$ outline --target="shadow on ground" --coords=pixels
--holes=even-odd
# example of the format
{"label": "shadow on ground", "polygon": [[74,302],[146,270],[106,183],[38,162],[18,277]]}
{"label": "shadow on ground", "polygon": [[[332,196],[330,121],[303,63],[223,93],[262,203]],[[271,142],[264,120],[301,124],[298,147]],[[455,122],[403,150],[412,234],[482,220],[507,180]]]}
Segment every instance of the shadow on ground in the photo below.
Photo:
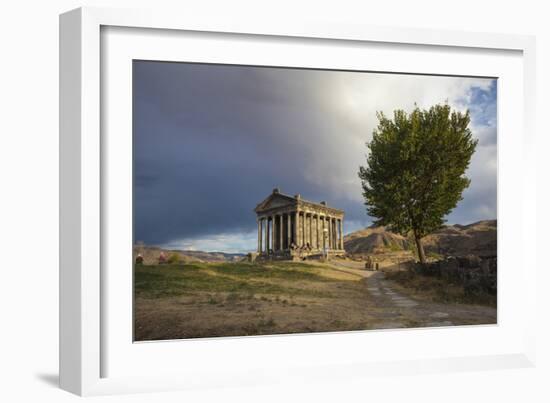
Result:
{"label": "shadow on ground", "polygon": [[37,373],[39,374],[35,374],[36,378],[48,385],[54,387],[59,387],[59,376],[58,374],[48,373]]}

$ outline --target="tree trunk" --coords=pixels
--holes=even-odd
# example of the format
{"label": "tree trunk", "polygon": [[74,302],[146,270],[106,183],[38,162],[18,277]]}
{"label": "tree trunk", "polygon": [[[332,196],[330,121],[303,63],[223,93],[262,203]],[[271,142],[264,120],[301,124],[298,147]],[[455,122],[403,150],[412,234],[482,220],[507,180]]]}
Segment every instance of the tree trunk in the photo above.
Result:
{"label": "tree trunk", "polygon": [[425,264],[426,262],[426,260],[423,246],[421,242],[421,238],[419,237],[415,234],[415,240],[417,248],[419,259],[421,264]]}

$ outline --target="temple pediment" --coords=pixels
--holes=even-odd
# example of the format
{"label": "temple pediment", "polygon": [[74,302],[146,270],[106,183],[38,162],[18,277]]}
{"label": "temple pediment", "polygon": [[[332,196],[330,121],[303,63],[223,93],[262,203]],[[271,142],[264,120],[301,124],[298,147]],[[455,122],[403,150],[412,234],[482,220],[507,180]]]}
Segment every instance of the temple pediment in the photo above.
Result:
{"label": "temple pediment", "polygon": [[285,195],[278,193],[274,191],[274,192],[263,201],[259,204],[257,206],[254,211],[257,213],[277,208],[283,208],[287,206],[291,207],[292,206],[296,206],[297,202],[295,198]]}

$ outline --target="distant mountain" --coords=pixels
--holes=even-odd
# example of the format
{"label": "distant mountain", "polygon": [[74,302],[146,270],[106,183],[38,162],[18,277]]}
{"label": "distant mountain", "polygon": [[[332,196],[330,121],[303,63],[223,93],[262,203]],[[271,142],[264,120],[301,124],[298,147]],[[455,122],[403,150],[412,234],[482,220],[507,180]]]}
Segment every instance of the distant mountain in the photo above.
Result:
{"label": "distant mountain", "polygon": [[[466,225],[457,225],[446,226],[422,239],[426,253],[435,253],[446,256],[452,255],[457,256],[472,254],[480,256],[496,256],[497,246],[497,220],[486,220]],[[347,252],[354,254],[367,254],[414,249],[414,241],[403,236],[389,231],[384,227],[372,226],[345,236],[344,245]]]}
{"label": "distant mountain", "polygon": [[245,257],[245,254],[234,253],[216,252],[192,251],[158,248],[160,247],[135,245],[133,249],[133,256],[134,260],[138,253],[139,253],[143,256],[145,264],[154,264],[158,263],[158,259],[161,252],[163,252],[167,259],[173,255],[178,255],[180,262],[187,263],[224,262],[240,260]]}

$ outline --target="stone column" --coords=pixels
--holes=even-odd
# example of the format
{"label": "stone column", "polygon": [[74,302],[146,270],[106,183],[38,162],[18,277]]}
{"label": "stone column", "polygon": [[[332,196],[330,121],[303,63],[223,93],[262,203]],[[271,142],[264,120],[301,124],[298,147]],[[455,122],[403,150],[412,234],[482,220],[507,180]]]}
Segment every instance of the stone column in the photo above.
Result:
{"label": "stone column", "polygon": [[306,225],[305,227],[307,216],[305,212],[302,212],[301,219],[300,224],[301,222],[300,232],[301,230],[300,237],[300,244],[301,246],[305,246],[306,239],[306,235],[305,231]]}
{"label": "stone column", "polygon": [[344,242],[343,225],[343,219],[341,219],[339,220],[340,228],[340,249],[343,250],[344,250]]}
{"label": "stone column", "polygon": [[311,212],[309,216],[308,229],[308,241],[311,248],[313,244],[312,242],[313,238],[312,229],[313,215]]}
{"label": "stone column", "polygon": [[310,247],[313,247],[313,225],[312,227],[313,219],[313,215],[311,212],[309,216],[308,227],[308,240]]}
{"label": "stone column", "polygon": [[317,250],[320,249],[319,230],[319,214],[317,214],[315,222],[315,227],[316,241],[315,246]]}
{"label": "stone column", "polygon": [[271,216],[271,250],[274,251],[275,251],[275,239],[278,239],[276,238],[275,237],[275,216]]}
{"label": "stone column", "polygon": [[315,217],[314,224],[314,240],[315,238],[314,245],[315,249],[319,249],[319,245],[318,228],[318,213]]}
{"label": "stone column", "polygon": [[313,249],[317,249],[317,217],[316,215],[312,215],[312,247]]}
{"label": "stone column", "polygon": [[335,240],[335,249],[339,249],[339,240],[338,225],[338,221],[335,217],[334,222]]}
{"label": "stone column", "polygon": [[268,215],[265,219],[265,250],[267,254],[269,251],[269,244],[270,240],[269,233],[269,217]]}
{"label": "stone column", "polygon": [[337,218],[335,221],[335,225],[337,236],[337,249],[340,249],[340,242],[341,238],[340,237],[339,225],[339,221]]}
{"label": "stone column", "polygon": [[303,245],[306,247],[309,241],[309,235],[308,230],[309,226],[308,219],[308,213],[304,212],[304,220]]}
{"label": "stone column", "polygon": [[338,248],[338,241],[337,224],[337,219],[335,218],[333,218],[333,228],[334,236],[333,241],[334,239],[334,244],[333,246],[336,251]]}
{"label": "stone column", "polygon": [[277,250],[281,249],[281,217],[282,216],[279,215],[275,216],[275,223],[276,221],[275,228],[275,234],[276,246],[275,250]]}
{"label": "stone column", "polygon": [[277,231],[277,217],[278,216],[274,215],[272,217],[272,251],[275,252],[277,245],[277,238],[278,240]]}
{"label": "stone column", "polygon": [[315,241],[315,231],[314,218],[314,214],[312,213],[310,217],[310,245],[312,249],[314,249]]}
{"label": "stone column", "polygon": [[308,239],[308,235],[307,231],[308,225],[308,215],[305,211],[303,217],[303,245],[304,247],[307,245]]}
{"label": "stone column", "polygon": [[310,216],[310,224],[309,228],[310,238],[310,245],[313,250],[314,244],[314,228],[313,224],[314,220],[314,216],[312,213]]}
{"label": "stone column", "polygon": [[337,241],[336,224],[336,219],[332,217],[331,222],[333,234],[333,249],[337,250]]}
{"label": "stone column", "polygon": [[332,245],[334,249],[338,249],[338,233],[336,230],[336,218],[333,218],[332,221],[332,230],[334,233],[333,242],[334,244]]}
{"label": "stone column", "polygon": [[298,245],[299,247],[299,240],[298,242],[299,234],[298,228],[299,230],[299,211],[296,211],[294,214],[295,219],[294,220],[294,226],[293,241],[297,247]]}
{"label": "stone column", "polygon": [[337,219],[335,219],[335,225],[336,243],[336,249],[340,249],[340,241],[339,224],[339,220]]}
{"label": "stone column", "polygon": [[325,224],[327,231],[327,249],[330,249],[331,234],[330,231],[330,217],[326,216],[325,219]]}
{"label": "stone column", "polygon": [[291,214],[287,214],[287,240],[286,249],[290,249],[292,233],[291,232],[292,227],[291,222]]}
{"label": "stone column", "polygon": [[303,212],[303,217],[301,222],[302,224],[301,244],[303,246],[305,246],[306,242],[306,231],[305,233],[306,225],[305,226],[306,218],[306,212]]}
{"label": "stone column", "polygon": [[321,218],[321,232],[323,235],[323,241],[322,245],[323,247],[323,251],[327,246],[327,241],[325,233],[325,229],[327,225],[326,222],[326,217],[324,216],[322,217]]}
{"label": "stone column", "polygon": [[327,216],[323,216],[323,248],[329,249],[328,248],[328,234],[325,233],[325,229],[327,228]]}
{"label": "stone column", "polygon": [[327,249],[331,249],[332,241],[332,232],[330,229],[330,217],[328,216],[326,216],[327,226],[327,231],[328,229],[327,236]]}
{"label": "stone column", "polygon": [[279,217],[279,241],[278,250],[282,250],[284,249],[283,242],[283,234],[284,236],[283,228],[284,230],[283,223],[283,216],[282,213]]}
{"label": "stone column", "polygon": [[276,251],[278,248],[278,222],[278,217],[279,216],[275,215],[273,217],[273,238],[272,242],[273,246],[273,251]]}
{"label": "stone column", "polygon": [[258,230],[257,248],[257,252],[260,253],[261,253],[262,245],[262,220],[261,218],[257,220]]}
{"label": "stone column", "polygon": [[265,252],[268,253],[269,253],[269,244],[271,240],[269,239],[270,235],[270,230],[269,225],[270,225],[269,221],[269,217],[266,217],[265,220]]}
{"label": "stone column", "polygon": [[303,220],[304,218],[303,225],[304,223],[303,230],[303,245],[306,246],[307,246],[308,240],[308,213],[304,212],[304,215]]}

